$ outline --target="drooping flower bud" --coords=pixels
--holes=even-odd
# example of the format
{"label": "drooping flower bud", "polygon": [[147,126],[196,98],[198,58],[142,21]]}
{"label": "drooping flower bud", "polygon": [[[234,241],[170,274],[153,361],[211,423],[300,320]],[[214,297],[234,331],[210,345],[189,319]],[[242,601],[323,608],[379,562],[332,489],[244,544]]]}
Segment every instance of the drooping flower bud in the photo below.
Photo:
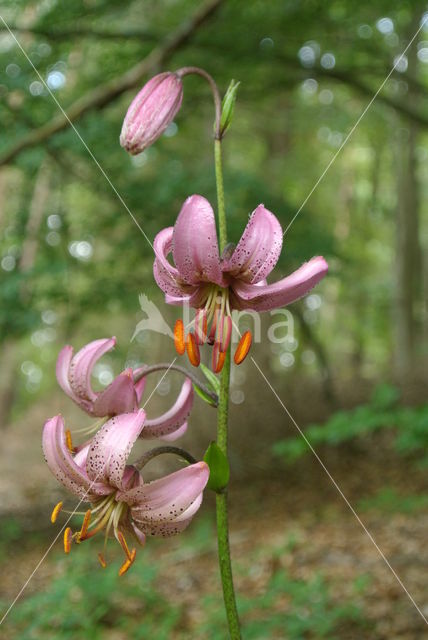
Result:
{"label": "drooping flower bud", "polygon": [[120,137],[120,145],[133,155],[138,154],[156,141],[172,121],[180,108],[182,102],[183,92],[182,82],[179,76],[172,72],[165,72],[155,76],[146,83],[131,103],[124,120]]}

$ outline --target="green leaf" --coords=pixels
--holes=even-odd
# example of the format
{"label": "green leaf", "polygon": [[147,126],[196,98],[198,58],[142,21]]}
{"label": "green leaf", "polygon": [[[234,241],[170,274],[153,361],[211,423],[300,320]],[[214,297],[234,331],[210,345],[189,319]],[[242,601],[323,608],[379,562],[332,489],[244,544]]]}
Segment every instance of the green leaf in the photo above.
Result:
{"label": "green leaf", "polygon": [[210,470],[210,474],[207,487],[218,493],[225,489],[229,481],[230,473],[229,464],[226,456],[215,442],[211,442],[203,458],[208,465]]}
{"label": "green leaf", "polygon": [[209,384],[209,385],[217,395],[217,397],[220,393],[220,379],[207,367],[202,363],[201,362],[200,367],[202,371]]}
{"label": "green leaf", "polygon": [[211,396],[208,395],[204,390],[199,387],[194,383],[193,382],[193,387],[196,393],[200,398],[211,406],[216,407],[218,406]]}
{"label": "green leaf", "polygon": [[224,135],[230,126],[233,118],[234,110],[236,99],[237,91],[240,83],[233,80],[230,83],[222,102],[222,110],[220,124],[220,131],[222,136]]}

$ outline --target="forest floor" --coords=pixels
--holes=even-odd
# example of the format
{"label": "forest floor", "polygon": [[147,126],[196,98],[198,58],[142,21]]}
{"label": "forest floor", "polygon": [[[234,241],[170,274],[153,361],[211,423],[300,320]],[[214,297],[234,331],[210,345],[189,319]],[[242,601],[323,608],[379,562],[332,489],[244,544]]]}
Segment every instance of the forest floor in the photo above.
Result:
{"label": "forest floor", "polygon": [[[240,605],[248,624],[248,632],[243,636],[261,640],[273,638],[323,638],[383,640],[418,640],[424,637],[425,623],[406,593],[406,588],[424,614],[428,617],[428,594],[426,590],[428,555],[426,536],[428,517],[422,474],[413,462],[397,457],[380,436],[343,449],[321,451],[327,467],[402,581],[401,585],[317,461],[309,456],[292,467],[263,474],[258,470],[251,481],[232,481],[230,493],[231,544],[237,592],[242,595]],[[201,512],[184,535],[168,540],[150,540],[138,559],[141,565],[157,567],[152,585],[159,597],[180,613],[167,632],[159,631],[154,638],[227,638],[220,606],[212,495],[208,495]],[[51,503],[25,509],[17,501],[15,513],[2,514],[2,579],[0,583],[0,599],[3,607],[12,601],[53,539],[55,533],[47,527]],[[83,638],[79,633],[25,631],[25,625],[17,623],[20,608],[36,594],[48,589],[53,580],[66,574],[84,545],[78,546],[68,557],[60,556],[60,539],[36,572],[3,628],[6,638]],[[101,637],[107,640],[120,640],[139,636],[121,629],[113,631],[114,623],[97,620],[103,629]],[[98,576],[95,544],[85,556],[87,577]],[[120,603],[121,614],[135,616],[142,604],[127,596]],[[45,476],[35,468],[31,496],[44,496],[44,489],[38,482]],[[214,622],[209,631],[203,625],[208,614]],[[121,558],[113,551],[115,570]],[[305,623],[305,617],[316,621]],[[347,611],[352,606],[358,613]]]}

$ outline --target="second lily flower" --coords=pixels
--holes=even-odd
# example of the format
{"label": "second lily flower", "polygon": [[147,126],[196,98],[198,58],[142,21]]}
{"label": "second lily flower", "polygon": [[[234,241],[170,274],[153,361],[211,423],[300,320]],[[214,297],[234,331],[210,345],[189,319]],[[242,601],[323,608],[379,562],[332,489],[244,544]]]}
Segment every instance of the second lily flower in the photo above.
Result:
{"label": "second lily flower", "polygon": [[[221,370],[230,341],[232,330],[232,310],[267,311],[290,304],[308,293],[327,273],[328,267],[324,257],[314,257],[290,275],[272,284],[267,284],[266,279],[275,266],[281,253],[283,236],[281,225],[275,216],[261,204],[253,212],[237,246],[228,245],[220,257],[214,213],[210,203],[201,195],[193,195],[185,201],[174,226],[163,229],[156,237],[154,242],[155,258],[153,271],[156,282],[165,294],[166,303],[177,305],[188,304],[197,310],[194,322],[194,330],[185,335],[182,321],[177,321],[175,329],[175,343],[178,353],[183,354],[186,349],[192,365],[199,366],[199,346],[205,342],[213,345],[213,370],[217,373]],[[251,345],[251,334],[247,332],[242,336],[235,353],[235,363],[239,364],[245,358]],[[171,252],[176,266],[167,259]]]}

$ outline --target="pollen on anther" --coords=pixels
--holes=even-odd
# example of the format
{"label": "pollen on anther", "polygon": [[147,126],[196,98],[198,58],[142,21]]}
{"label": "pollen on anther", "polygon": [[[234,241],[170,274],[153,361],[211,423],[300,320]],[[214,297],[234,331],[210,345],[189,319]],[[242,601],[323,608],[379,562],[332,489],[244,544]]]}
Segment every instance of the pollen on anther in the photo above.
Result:
{"label": "pollen on anther", "polygon": [[64,540],[63,538],[64,544],[64,551],[66,554],[70,553],[73,535],[72,537],[72,531],[70,527],[67,527],[64,532]]}
{"label": "pollen on anther", "polygon": [[67,429],[65,432],[66,444],[68,449],[73,453],[74,451],[72,443],[71,433],[70,430]]}
{"label": "pollen on anther", "polygon": [[242,336],[239,342],[234,355],[234,361],[236,365],[241,364],[248,354],[252,343],[252,334],[248,329]]}
{"label": "pollen on anther", "polygon": [[124,575],[129,569],[132,565],[135,559],[136,555],[136,549],[134,548],[131,552],[129,558],[124,562],[120,568],[118,573],[120,577],[121,576]]}
{"label": "pollen on anther", "polygon": [[127,545],[126,540],[122,532],[118,531],[117,533],[117,537],[120,544],[128,560],[131,560],[131,554]]}
{"label": "pollen on anther", "polygon": [[218,344],[215,344],[213,349],[212,356],[212,368],[213,372],[217,374],[221,372],[223,368],[226,357],[226,352],[220,351]]}
{"label": "pollen on anther", "polygon": [[61,510],[63,505],[63,501],[59,501],[55,506],[51,514],[51,523],[55,523],[59,514]]}
{"label": "pollen on anther", "polygon": [[91,510],[87,510],[85,514],[78,538],[79,538],[79,541],[84,539],[87,533],[91,518]]}
{"label": "pollen on anther", "polygon": [[198,345],[195,337],[193,333],[189,333],[186,342],[186,348],[188,356],[190,362],[193,366],[198,367],[200,363],[200,353]]}
{"label": "pollen on anther", "polygon": [[185,343],[184,332],[184,325],[183,320],[179,319],[175,322],[174,329],[174,345],[178,355],[184,355],[186,347]]}

